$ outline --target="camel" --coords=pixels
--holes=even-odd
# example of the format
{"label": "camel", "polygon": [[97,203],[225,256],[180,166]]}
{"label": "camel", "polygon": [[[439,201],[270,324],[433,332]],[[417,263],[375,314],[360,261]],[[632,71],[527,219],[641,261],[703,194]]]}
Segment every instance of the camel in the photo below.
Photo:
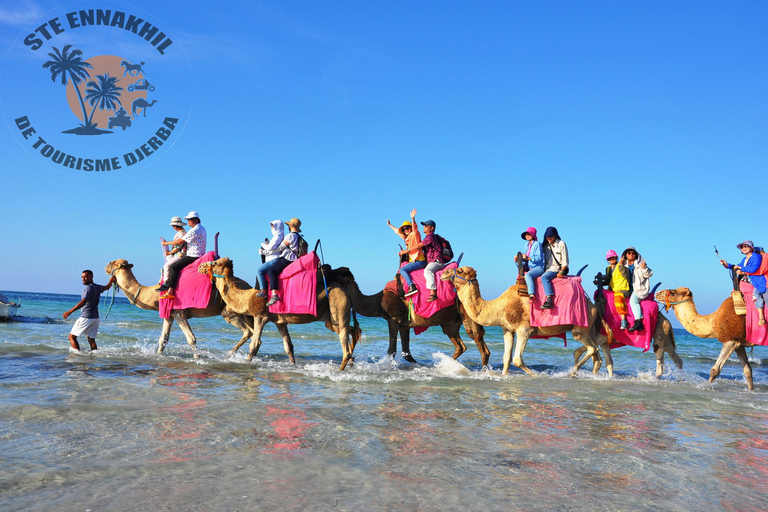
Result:
{"label": "camel", "polygon": [[[252,322],[249,326],[249,319],[228,309],[223,302],[215,300],[215,294],[213,293],[206,309],[189,308],[191,309],[174,310],[171,317],[164,320],[158,347],[158,354],[162,354],[168,342],[173,320],[176,319],[188,343],[193,350],[194,357],[198,358],[196,338],[189,325],[188,318],[202,318],[220,315],[228,322],[242,331],[241,343],[250,338],[253,330]],[[104,269],[107,274],[116,276],[118,285],[132,304],[141,309],[159,311],[159,293],[152,287],[142,286],[135,277],[132,271],[133,265],[124,259],[119,259],[110,262]]]}
{"label": "camel", "polygon": [[144,98],[138,98],[132,102],[132,117],[137,117],[137,111],[142,108],[143,110],[144,117],[146,117],[146,110],[158,101],[153,99],[151,103],[147,102]]}
{"label": "camel", "polygon": [[716,311],[708,315],[700,315],[697,311],[690,289],[683,287],[675,289],[658,291],[655,299],[664,304],[666,308],[671,307],[682,325],[690,334],[700,338],[715,338],[723,344],[720,354],[710,371],[709,382],[713,382],[720,374],[724,365],[734,351],[743,367],[743,372],[747,382],[748,390],[753,391],[752,371],[745,348],[755,346],[747,342],[746,335],[746,317],[737,315],[734,309],[733,299],[729,296]]}
{"label": "camel", "polygon": [[[571,325],[562,325],[546,327],[534,327],[530,325],[530,304],[518,295],[517,284],[509,288],[496,299],[487,302],[481,296],[476,272],[472,267],[465,266],[455,269],[449,269],[443,272],[440,279],[452,281],[457,291],[458,297],[470,318],[475,322],[484,326],[501,326],[504,332],[503,375],[508,375],[510,362],[532,377],[535,373],[524,364],[523,355],[530,335],[554,336],[570,331],[574,339],[582,343],[586,348],[586,354],[576,362],[573,371],[574,375],[588,359],[593,358],[593,372],[596,373],[600,368],[601,360],[597,346],[591,336],[590,330],[597,317],[597,311],[592,303],[588,301],[589,327],[583,327]],[[514,359],[511,355],[514,346]]]}
{"label": "camel", "polygon": [[[219,258],[218,260],[201,264],[197,270],[212,276],[216,288],[229,308],[240,314],[252,316],[254,326],[248,356],[249,362],[257,354],[261,345],[261,334],[266,323],[271,321],[276,324],[284,342],[284,348],[291,362],[295,363],[293,347],[287,327],[288,324],[303,324],[320,321],[325,323],[328,328],[337,333],[342,347],[343,356],[340,371],[353,361],[352,353],[360,335],[360,330],[356,323],[352,331],[352,339],[350,343],[350,321],[352,305],[351,300],[341,288],[329,284],[327,295],[325,287],[318,287],[317,302],[317,315],[301,314],[279,314],[271,313],[266,306],[266,300],[257,296],[257,291],[244,281],[234,276],[233,263],[229,258]],[[230,352],[235,353],[245,341],[243,338]]]}
{"label": "camel", "polygon": [[373,295],[363,295],[353,275],[346,267],[334,269],[335,276],[347,294],[352,299],[354,310],[363,316],[385,318],[389,329],[389,342],[388,355],[392,356],[396,353],[398,331],[400,335],[403,359],[412,363],[417,363],[411,354],[409,344],[411,327],[426,327],[439,326],[456,348],[452,357],[455,361],[466,351],[466,347],[459,334],[459,329],[463,322],[466,333],[475,341],[480,353],[483,367],[488,367],[490,352],[483,339],[485,331],[483,327],[470,319],[464,312],[460,303],[444,308],[428,318],[409,313],[407,302],[396,294],[388,290],[383,290]]}
{"label": "camel", "polygon": [[[673,329],[670,321],[659,311],[659,316],[653,336],[653,350],[656,357],[656,378],[660,377],[664,371],[664,353],[666,352],[673,360],[679,369],[683,369],[683,364],[682,360],[676,351],[676,346]],[[610,377],[613,377],[613,363],[611,350],[610,346],[613,341],[613,334],[609,326],[604,322],[595,322],[592,334],[593,338],[600,347],[605,358],[606,369]],[[577,362],[586,349],[583,345],[574,350],[574,361]],[[601,324],[608,335],[603,335],[598,331]]]}

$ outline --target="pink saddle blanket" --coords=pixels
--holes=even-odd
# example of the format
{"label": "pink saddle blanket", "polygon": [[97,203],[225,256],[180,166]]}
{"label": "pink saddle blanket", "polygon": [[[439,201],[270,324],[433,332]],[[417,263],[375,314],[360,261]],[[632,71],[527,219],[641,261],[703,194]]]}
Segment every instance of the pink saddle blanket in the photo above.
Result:
{"label": "pink saddle blanket", "polygon": [[[613,332],[614,340],[610,347],[611,349],[626,346],[631,346],[642,348],[644,352],[649,350],[658,319],[659,308],[652,296],[640,301],[641,308],[643,313],[643,321],[644,331],[635,331],[631,332],[620,329],[621,322],[621,318],[615,307],[614,298],[614,293],[608,290],[603,291],[606,300],[605,315],[605,321]],[[627,320],[630,326],[634,324],[634,316],[629,305],[629,298],[626,298],[627,310]],[[601,325],[601,333],[605,335],[606,333],[605,329]]]}
{"label": "pink saddle blanket", "polygon": [[543,286],[540,277],[536,279],[535,301],[531,304],[530,313],[530,322],[533,327],[546,327],[560,325],[573,325],[583,327],[589,327],[589,319],[587,307],[587,299],[581,283],[581,276],[568,276],[564,278],[555,278],[552,282],[554,289],[554,308],[547,310],[540,309],[545,297]]}
{"label": "pink saddle blanket", "polygon": [[315,252],[311,252],[295,260],[283,270],[279,277],[278,292],[281,300],[269,308],[269,312],[279,314],[284,313],[317,315],[317,284],[319,259]]}
{"label": "pink saddle blanket", "polygon": [[[768,326],[764,325],[762,326],[758,325],[759,321],[757,309],[755,306],[753,298],[753,286],[749,283],[742,281],[739,288],[744,296],[744,301],[747,309],[746,320],[746,328],[747,342],[757,345],[768,346]],[[764,316],[766,313],[766,309],[764,306]]]}
{"label": "pink saddle blanket", "polygon": [[[416,295],[409,297],[409,306],[415,314],[424,318],[428,318],[444,308],[454,305],[456,300],[456,292],[451,282],[442,282],[440,277],[444,271],[450,268],[457,269],[457,264],[453,262],[448,264],[441,270],[435,273],[435,277],[437,289],[437,299],[429,303],[428,300],[430,293],[426,287],[426,280],[424,276],[424,270],[420,269],[409,273],[411,278],[418,291]],[[414,334],[418,335],[427,330],[429,327],[414,327]],[[384,289],[390,289],[394,285],[396,294],[396,284],[393,280]]]}
{"label": "pink saddle blanket", "polygon": [[164,299],[159,301],[159,314],[160,318],[166,319],[170,318],[172,311],[176,309],[185,309],[194,308],[203,309],[207,307],[210,300],[212,285],[210,278],[206,275],[198,273],[198,266],[203,263],[215,260],[215,255],[213,251],[209,251],[193,262],[182,269],[174,294],[175,299]]}

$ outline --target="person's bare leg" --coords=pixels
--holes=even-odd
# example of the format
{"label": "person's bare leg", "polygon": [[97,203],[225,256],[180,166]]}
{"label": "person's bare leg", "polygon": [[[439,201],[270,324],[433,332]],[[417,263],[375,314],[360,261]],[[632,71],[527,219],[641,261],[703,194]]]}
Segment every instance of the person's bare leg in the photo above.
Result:
{"label": "person's bare leg", "polygon": [[79,351],[80,349],[79,344],[75,335],[71,334],[70,333],[69,338],[70,344],[72,348]]}

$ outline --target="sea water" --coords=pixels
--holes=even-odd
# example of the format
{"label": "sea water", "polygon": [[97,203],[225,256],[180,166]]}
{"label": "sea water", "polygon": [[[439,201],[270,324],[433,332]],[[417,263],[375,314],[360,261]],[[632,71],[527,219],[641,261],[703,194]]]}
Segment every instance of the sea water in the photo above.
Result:
{"label": "sea water", "polygon": [[79,296],[5,292],[11,299],[21,298],[21,316],[0,326],[0,510],[114,511],[381,510],[451,511],[456,510],[762,510],[768,509],[768,369],[764,366],[765,348],[750,354],[756,390],[749,392],[735,355],[713,385],[707,375],[722,346],[717,340],[698,339],[679,329],[674,332],[685,369],[680,370],[666,357],[666,372],[656,380],[654,354],[630,347],[614,350],[615,378],[584,369],[570,377],[574,340],[531,340],[524,360],[538,375],[532,378],[515,369],[501,376],[502,335],[499,328],[487,328],[492,367],[484,370],[473,342],[462,332],[468,351],[457,361],[452,360],[453,346],[437,327],[411,339],[411,350],[420,365],[386,357],[387,331],[384,320],[360,318],[363,334],[352,366],[340,373],[341,350],[337,336],[320,324],[290,327],[296,353],[296,366],[289,363],[274,325],[267,326],[260,353],[252,362],[246,360],[247,344],[233,357],[229,352],[241,333],[219,318],[191,320],[201,357],[196,360],[176,325],[164,355],[156,354],[161,322],[156,312],[141,311],[119,296],[107,319],[104,304],[97,352],[91,355],[83,338],[81,355],[70,350],[67,335],[78,313],[65,322],[60,315],[78,302]]}

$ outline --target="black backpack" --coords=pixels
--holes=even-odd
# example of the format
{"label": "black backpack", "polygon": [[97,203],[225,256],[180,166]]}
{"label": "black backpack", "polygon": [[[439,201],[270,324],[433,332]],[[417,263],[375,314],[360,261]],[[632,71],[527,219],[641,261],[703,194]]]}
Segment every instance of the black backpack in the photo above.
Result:
{"label": "black backpack", "polygon": [[308,242],[304,239],[302,235],[297,232],[295,233],[299,236],[298,244],[298,248],[297,257],[301,257],[307,254],[308,252]]}
{"label": "black backpack", "polygon": [[436,237],[441,248],[441,255],[442,263],[447,263],[451,261],[454,257],[454,253],[450,244],[446,239],[436,234],[434,236]]}

